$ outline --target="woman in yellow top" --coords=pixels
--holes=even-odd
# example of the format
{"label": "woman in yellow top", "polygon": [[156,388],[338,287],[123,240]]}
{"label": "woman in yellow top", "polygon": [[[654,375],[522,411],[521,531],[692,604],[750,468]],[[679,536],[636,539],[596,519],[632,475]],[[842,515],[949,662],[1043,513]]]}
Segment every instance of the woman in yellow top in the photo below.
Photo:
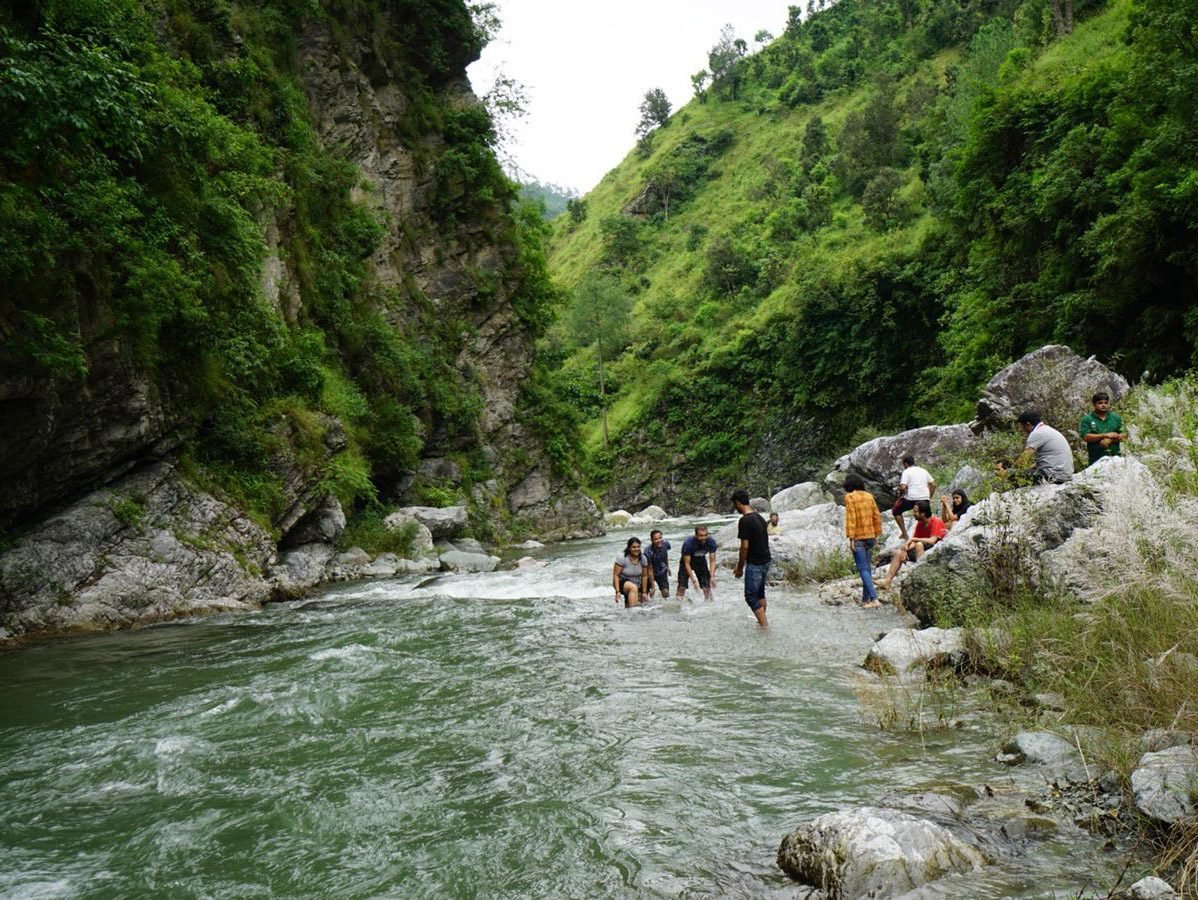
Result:
{"label": "woman in yellow top", "polygon": [[880,607],[875,586],[872,579],[872,556],[876,541],[882,532],[881,518],[875,498],[864,489],[864,483],[859,476],[849,474],[844,481],[845,499],[845,533],[863,584],[863,597],[860,605],[863,609]]}

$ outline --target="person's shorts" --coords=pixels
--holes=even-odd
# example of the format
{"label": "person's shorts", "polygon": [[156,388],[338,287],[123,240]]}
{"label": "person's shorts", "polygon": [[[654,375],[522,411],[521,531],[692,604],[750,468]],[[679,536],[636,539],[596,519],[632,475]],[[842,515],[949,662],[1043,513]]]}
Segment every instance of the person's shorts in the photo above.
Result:
{"label": "person's shorts", "polygon": [[653,577],[656,584],[663,596],[668,595],[670,587],[668,571],[664,571],[660,573],[654,573]]}
{"label": "person's shorts", "polygon": [[765,599],[765,588],[770,565],[768,562],[764,564],[746,564],[743,575],[744,579],[745,601],[751,610],[755,611],[761,608]]}
{"label": "person's shorts", "polygon": [[[692,556],[692,571],[697,581],[700,588],[705,590],[710,587],[710,574],[706,557],[698,557]],[[681,563],[679,571],[678,578],[680,586],[685,590],[688,585],[685,563]]]}
{"label": "person's shorts", "polygon": [[906,497],[901,497],[896,500],[891,509],[893,515],[898,516],[912,509],[918,501],[910,499]]}

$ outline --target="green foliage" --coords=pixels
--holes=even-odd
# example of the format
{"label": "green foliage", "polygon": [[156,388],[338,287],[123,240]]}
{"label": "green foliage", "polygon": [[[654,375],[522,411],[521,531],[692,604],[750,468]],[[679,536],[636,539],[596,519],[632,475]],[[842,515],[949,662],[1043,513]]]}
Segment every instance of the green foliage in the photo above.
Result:
{"label": "green foliage", "polygon": [[418,527],[414,521],[405,522],[397,528],[390,528],[383,523],[389,512],[376,505],[372,505],[350,518],[337,543],[337,548],[343,551],[353,547],[358,547],[373,556],[383,553],[392,553],[401,558],[410,558],[413,550]]}
{"label": "green foliage", "polygon": [[654,88],[646,92],[639,108],[641,116],[636,129],[637,139],[643,139],[657,128],[664,126],[668,123],[672,105],[662,89]]}

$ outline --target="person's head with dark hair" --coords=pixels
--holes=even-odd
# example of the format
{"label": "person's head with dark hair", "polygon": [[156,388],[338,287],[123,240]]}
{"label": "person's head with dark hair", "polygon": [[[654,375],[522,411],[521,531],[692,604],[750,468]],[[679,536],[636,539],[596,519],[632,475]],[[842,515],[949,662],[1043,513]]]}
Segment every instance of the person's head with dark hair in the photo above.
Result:
{"label": "person's head with dark hair", "polygon": [[902,458],[902,463],[906,466],[915,466],[915,457],[911,454],[905,454]]}
{"label": "person's head with dark hair", "polygon": [[776,512],[771,512],[769,518],[769,524],[775,526],[779,524],[779,514]]}
{"label": "person's head with dark hair", "polygon": [[640,555],[642,543],[639,537],[634,536],[629,538],[624,551],[624,555],[631,558],[635,558]]}
{"label": "person's head with dark hair", "polygon": [[1042,420],[1038,412],[1034,410],[1025,410],[1018,415],[1017,421],[1020,425],[1024,425],[1034,427],[1042,422]]}
{"label": "person's head with dark hair", "polygon": [[747,490],[742,488],[734,492],[731,498],[734,505],[743,506],[750,506],[750,498]]}
{"label": "person's head with dark hair", "polygon": [[967,493],[962,489],[955,489],[951,491],[952,508],[953,514],[958,517],[964,514],[972,504],[968,497]]}
{"label": "person's head with dark hair", "polygon": [[920,500],[915,502],[912,508],[917,519],[921,521],[928,519],[932,516],[930,501],[926,500]]}
{"label": "person's head with dark hair", "polygon": [[864,482],[860,475],[850,474],[845,477],[843,484],[843,488],[846,493],[857,491],[864,490]]}
{"label": "person's head with dark hair", "polygon": [[1092,401],[1095,405],[1100,402],[1110,403],[1110,398],[1109,393],[1105,391],[1096,391],[1092,397]]}
{"label": "person's head with dark hair", "polygon": [[664,541],[662,530],[655,529],[650,531],[650,543],[653,548],[659,548]]}

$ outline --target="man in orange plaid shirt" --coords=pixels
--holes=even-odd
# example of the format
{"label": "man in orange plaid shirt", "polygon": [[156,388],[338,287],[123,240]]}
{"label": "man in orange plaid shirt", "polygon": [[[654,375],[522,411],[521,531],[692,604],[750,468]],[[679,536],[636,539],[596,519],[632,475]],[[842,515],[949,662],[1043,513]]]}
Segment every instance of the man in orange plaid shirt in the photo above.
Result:
{"label": "man in orange plaid shirt", "polygon": [[882,534],[881,517],[875,498],[864,489],[864,483],[858,475],[847,475],[843,485],[845,492],[845,533],[863,584],[862,608],[876,608],[881,605],[878,600],[877,591],[872,579],[872,557],[877,538]]}

